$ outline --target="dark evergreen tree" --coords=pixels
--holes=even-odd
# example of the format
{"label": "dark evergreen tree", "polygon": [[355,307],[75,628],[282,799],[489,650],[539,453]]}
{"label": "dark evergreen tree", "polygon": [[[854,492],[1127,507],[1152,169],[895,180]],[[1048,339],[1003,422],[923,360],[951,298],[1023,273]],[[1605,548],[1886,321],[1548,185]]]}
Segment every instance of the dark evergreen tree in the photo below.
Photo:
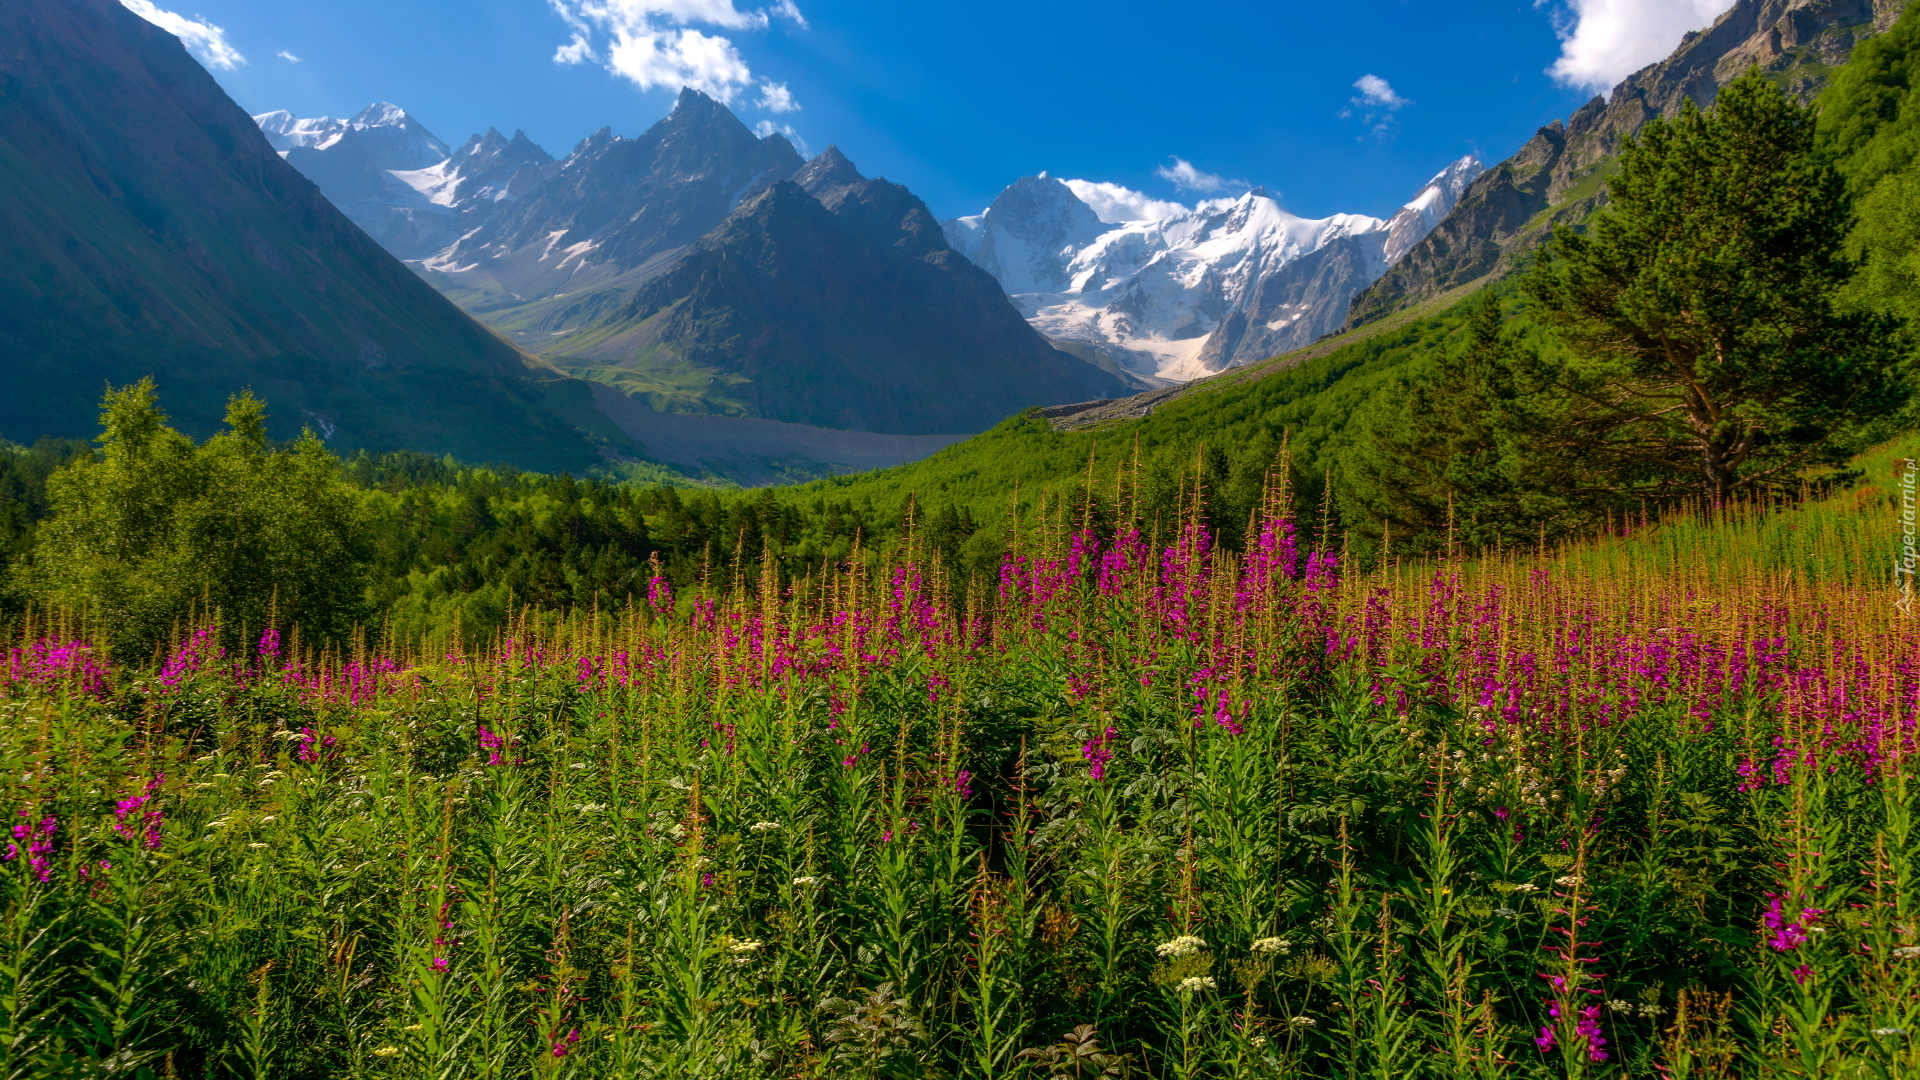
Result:
{"label": "dark evergreen tree", "polygon": [[1610,203],[1584,235],[1562,227],[1522,284],[1535,316],[1568,347],[1536,354],[1531,375],[1568,402],[1538,450],[1583,459],[1618,492],[1660,499],[1696,494],[1718,501],[1771,486],[1797,485],[1809,468],[1838,465],[1879,433],[1876,423],[1896,413],[1910,394],[1896,321],[1877,313],[1843,310],[1837,300],[1856,268],[1843,251],[1853,212],[1847,186],[1834,166],[1815,149],[1815,113],[1752,72],[1724,86],[1710,112],[1687,107],[1675,119],[1655,119],[1622,148],[1619,173],[1608,183]]}

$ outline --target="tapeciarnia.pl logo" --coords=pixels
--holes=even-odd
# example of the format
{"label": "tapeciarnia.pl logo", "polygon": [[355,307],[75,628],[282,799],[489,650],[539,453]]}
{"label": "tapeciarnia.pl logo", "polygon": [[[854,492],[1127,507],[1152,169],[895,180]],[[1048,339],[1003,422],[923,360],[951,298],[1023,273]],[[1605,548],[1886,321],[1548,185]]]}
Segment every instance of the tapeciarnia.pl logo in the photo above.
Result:
{"label": "tapeciarnia.pl logo", "polygon": [[1916,564],[1920,559],[1916,551],[1917,533],[1916,510],[1916,479],[1920,472],[1920,464],[1913,458],[1904,459],[1904,471],[1898,474],[1899,479],[1901,536],[1894,563],[1894,578],[1897,591],[1896,606],[1907,618],[1915,617],[1915,584]]}

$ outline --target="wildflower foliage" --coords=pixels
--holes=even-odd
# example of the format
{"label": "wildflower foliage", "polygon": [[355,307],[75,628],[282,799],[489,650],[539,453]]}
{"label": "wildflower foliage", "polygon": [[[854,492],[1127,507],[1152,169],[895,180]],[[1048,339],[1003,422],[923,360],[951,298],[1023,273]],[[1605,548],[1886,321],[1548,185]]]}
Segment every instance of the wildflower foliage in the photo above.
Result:
{"label": "wildflower foliage", "polygon": [[151,666],[116,666],[88,633],[41,621],[19,627],[0,670],[0,778],[12,832],[0,862],[0,1073],[10,1076],[534,1077],[1897,1076],[1920,1070],[1920,914],[1913,768],[1920,634],[1870,587],[1758,562],[1636,558],[1627,539],[1553,553],[1347,571],[1338,552],[1299,535],[1277,484],[1236,556],[1217,548],[1196,512],[1165,542],[1129,513],[1098,529],[1065,513],[1014,527],[1000,576],[956,596],[938,559],[908,547],[876,574],[864,560],[785,580],[772,564],[723,594],[653,585],[632,607],[419,652],[395,644],[303,653],[272,629],[238,649],[227,632],[187,631]]}

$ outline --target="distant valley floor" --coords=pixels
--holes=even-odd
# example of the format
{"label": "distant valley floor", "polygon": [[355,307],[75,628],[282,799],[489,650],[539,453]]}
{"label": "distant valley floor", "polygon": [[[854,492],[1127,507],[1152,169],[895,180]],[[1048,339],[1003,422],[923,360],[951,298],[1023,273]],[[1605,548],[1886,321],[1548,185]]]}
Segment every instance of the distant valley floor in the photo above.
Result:
{"label": "distant valley floor", "polygon": [[595,407],[640,445],[649,458],[700,475],[715,475],[749,486],[796,482],[828,476],[894,466],[924,458],[947,446],[971,437],[967,434],[903,435],[837,430],[758,418],[658,412],[609,386],[595,382],[593,389]]}

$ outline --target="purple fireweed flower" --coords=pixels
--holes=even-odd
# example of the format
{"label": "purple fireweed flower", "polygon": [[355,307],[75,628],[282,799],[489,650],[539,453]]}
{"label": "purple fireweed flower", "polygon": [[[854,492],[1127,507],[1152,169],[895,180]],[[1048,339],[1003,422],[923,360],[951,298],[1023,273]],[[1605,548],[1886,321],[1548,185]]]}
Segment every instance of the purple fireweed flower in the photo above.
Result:
{"label": "purple fireweed flower", "polygon": [[224,651],[213,639],[214,627],[206,627],[196,631],[176,649],[159,674],[158,681],[164,686],[170,689],[176,688],[191,675],[205,668],[209,661],[216,660],[224,655]]}
{"label": "purple fireweed flower", "polygon": [[[1548,1052],[1555,1048],[1557,1044],[1556,1034],[1551,1024],[1540,1027],[1540,1035],[1533,1040],[1542,1052]],[[1548,1006],[1548,1015],[1551,1020],[1558,1021],[1562,1015],[1559,1005],[1557,1001],[1549,1001]]]}
{"label": "purple fireweed flower", "polygon": [[674,593],[671,583],[663,576],[656,574],[649,578],[647,593],[647,604],[657,618],[665,618],[672,613],[674,606]]}
{"label": "purple fireweed flower", "polygon": [[552,1057],[564,1057],[568,1055],[573,1047],[579,1040],[579,1029],[573,1029],[563,1037],[555,1041],[552,1046]]}
{"label": "purple fireweed flower", "polygon": [[1767,894],[1770,899],[1770,905],[1762,920],[1764,928],[1768,931],[1766,943],[1777,952],[1789,952],[1798,948],[1809,940],[1809,929],[1827,910],[1808,907],[1802,909],[1797,920],[1787,913],[1784,898],[1777,894]]}
{"label": "purple fireweed flower", "polygon": [[1091,779],[1098,780],[1104,779],[1107,764],[1114,756],[1109,744],[1118,735],[1114,727],[1108,726],[1102,734],[1086,742],[1082,748],[1082,756],[1089,764],[1088,774]]}
{"label": "purple fireweed flower", "polygon": [[310,726],[303,727],[296,752],[296,759],[304,763],[315,763],[319,761],[324,751],[334,747],[338,739],[330,734],[319,738]]}
{"label": "purple fireweed flower", "polygon": [[1210,715],[1216,725],[1223,727],[1232,735],[1244,735],[1244,728],[1233,718],[1229,693],[1226,688],[1219,688],[1210,698],[1203,684],[1195,689],[1197,700],[1193,710],[1195,718],[1193,726],[1197,729],[1203,727],[1206,720]]}
{"label": "purple fireweed flower", "polygon": [[973,793],[970,783],[971,775],[968,770],[962,769],[957,772],[953,782],[954,791],[960,799],[969,799]]}
{"label": "purple fireweed flower", "polygon": [[33,823],[31,810],[22,808],[17,814],[23,821],[12,826],[13,839],[0,859],[11,861],[25,855],[31,872],[38,882],[47,883],[51,876],[51,857],[54,846],[53,836],[58,832],[58,819],[50,814],[42,816],[37,823]]}
{"label": "purple fireweed flower", "polygon": [[480,747],[489,753],[488,765],[502,765],[503,759],[499,751],[507,745],[506,737],[493,732],[483,724],[478,727],[478,739]]}
{"label": "purple fireweed flower", "polygon": [[1601,1062],[1608,1060],[1609,1054],[1603,1049],[1607,1041],[1603,1036],[1599,1022],[1600,1009],[1599,1005],[1589,1005],[1581,1008],[1581,1018],[1576,1025],[1576,1032],[1584,1039],[1590,1061]]}
{"label": "purple fireweed flower", "polygon": [[115,832],[130,839],[134,837],[138,827],[144,846],[153,851],[161,847],[164,812],[158,809],[142,810],[153,798],[164,781],[164,773],[157,773],[147,782],[142,794],[117,801],[115,809],[115,822],[112,827]]}
{"label": "purple fireweed flower", "polygon": [[1812,977],[1814,973],[1811,967],[1805,964],[1801,964],[1794,969],[1791,973],[1797,984],[1804,986]]}
{"label": "purple fireweed flower", "polygon": [[93,656],[89,647],[80,641],[57,642],[42,638],[28,645],[8,650],[6,676],[8,682],[33,684],[49,691],[70,679],[83,693],[104,699],[107,692],[107,671]]}

